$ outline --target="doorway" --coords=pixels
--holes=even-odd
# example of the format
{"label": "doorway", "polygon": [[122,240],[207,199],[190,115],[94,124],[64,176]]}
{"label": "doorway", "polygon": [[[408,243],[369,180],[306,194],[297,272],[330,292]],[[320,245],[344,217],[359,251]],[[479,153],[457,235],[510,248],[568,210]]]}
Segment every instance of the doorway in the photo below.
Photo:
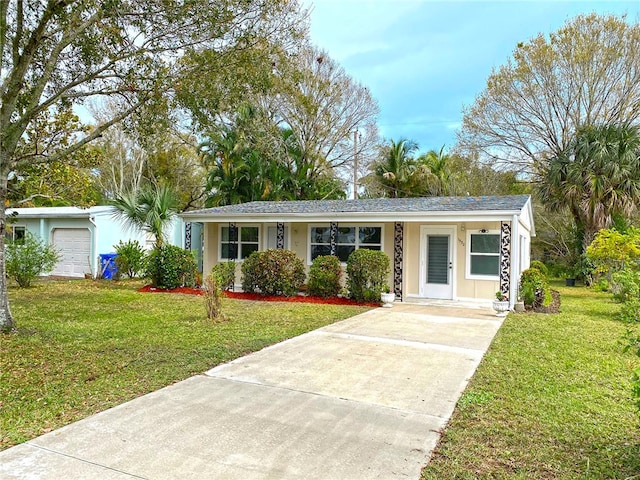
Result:
{"label": "doorway", "polygon": [[456,233],[456,226],[421,226],[420,267],[420,296],[425,298],[444,299],[453,299],[454,285],[454,271],[455,245],[454,240]]}

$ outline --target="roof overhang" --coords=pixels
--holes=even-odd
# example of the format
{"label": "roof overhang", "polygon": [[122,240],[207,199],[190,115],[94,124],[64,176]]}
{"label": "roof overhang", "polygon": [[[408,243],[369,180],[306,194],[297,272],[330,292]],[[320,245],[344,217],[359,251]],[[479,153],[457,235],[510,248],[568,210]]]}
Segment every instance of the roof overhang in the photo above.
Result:
{"label": "roof overhang", "polygon": [[6,215],[9,216],[15,215],[21,219],[57,218],[90,218],[97,214],[109,213],[113,207],[103,206],[98,206],[85,209],[74,207],[45,207],[23,208],[10,208],[6,210]]}
{"label": "roof overhang", "polygon": [[185,220],[194,222],[211,223],[275,223],[279,222],[292,223],[341,222],[357,223],[362,222],[423,222],[427,223],[440,222],[455,222],[510,221],[514,215],[520,216],[522,210],[502,210],[498,211],[465,211],[409,212],[382,213],[378,212],[350,212],[346,213],[340,212],[304,213],[281,213],[247,214],[239,213],[227,215],[223,214],[214,215],[196,212],[192,213],[184,213],[180,215]]}

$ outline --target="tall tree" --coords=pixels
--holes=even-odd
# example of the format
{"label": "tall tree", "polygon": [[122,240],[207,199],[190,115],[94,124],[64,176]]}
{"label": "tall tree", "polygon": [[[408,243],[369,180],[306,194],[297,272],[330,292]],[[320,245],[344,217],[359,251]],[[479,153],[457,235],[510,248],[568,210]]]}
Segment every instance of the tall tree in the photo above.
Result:
{"label": "tall tree", "polygon": [[303,158],[296,140],[291,131],[287,129],[279,129],[280,138],[277,146],[262,145],[255,137],[244,131],[245,125],[236,125],[235,128],[227,128],[202,146],[206,164],[210,165],[206,189],[208,196],[206,202],[207,206],[225,205],[260,200],[329,199],[344,198],[343,185],[331,172],[316,171]]}
{"label": "tall tree", "polygon": [[358,158],[364,167],[373,159],[378,142],[377,121],[379,107],[367,88],[353,80],[340,65],[321,49],[311,46],[303,46],[298,52],[275,65],[275,86],[272,94],[266,98],[268,108],[275,113],[280,125],[291,130],[297,141],[303,159],[315,169],[332,168],[345,175],[352,172],[354,158]]}
{"label": "tall tree", "polygon": [[488,79],[486,88],[476,99],[472,106],[464,110],[463,124],[459,136],[459,144],[470,152],[477,151],[487,160],[494,160],[523,171],[534,173],[538,164],[548,158],[560,155],[567,149],[580,125],[607,124],[637,124],[640,113],[640,25],[629,23],[625,17],[591,15],[577,16],[567,22],[564,27],[546,37],[541,34],[528,42],[519,44],[507,64],[493,71]]}
{"label": "tall tree", "polygon": [[[288,42],[299,33],[299,8],[296,0],[194,0],[187,2],[148,0],[143,2],[82,0],[52,0],[33,2],[5,0],[0,3],[0,183],[0,330],[10,330],[14,327],[7,298],[4,262],[5,201],[7,197],[7,182],[10,172],[30,164],[64,160],[73,152],[99,137],[107,128],[128,118],[135,119],[136,123],[152,128],[156,122],[154,113],[166,106],[180,78],[199,75],[211,67],[205,63],[187,64],[180,61],[181,56],[205,48],[218,64],[235,63],[242,52],[257,44],[270,43],[281,39]],[[115,95],[122,99],[122,108],[98,123],[88,132],[78,132],[67,146],[47,151],[22,152],[18,146],[33,124],[47,112],[56,112],[92,99],[98,99]]]}
{"label": "tall tree", "polygon": [[519,180],[516,171],[505,169],[496,169],[491,165],[480,161],[476,156],[453,154],[450,159],[450,168],[454,175],[455,179],[455,194],[476,196],[485,195],[505,195],[529,193],[530,189],[530,183]]}
{"label": "tall tree", "polygon": [[[294,48],[270,52],[269,62],[260,61],[251,63],[250,71],[254,73],[253,80],[247,79],[248,67],[242,66],[235,71],[228,69],[226,74],[243,79],[242,91],[231,88],[224,92],[209,87],[213,81],[206,76],[181,88],[179,98],[182,106],[193,114],[200,134],[206,136],[224,127],[235,128],[240,122],[247,126],[250,121],[255,128],[244,128],[244,137],[264,155],[283,158],[288,156],[281,131],[289,131],[297,146],[296,168],[314,178],[320,175],[351,177],[355,157],[363,171],[376,152],[378,138],[376,122],[379,108],[368,89],[353,80],[342,67],[324,52],[303,42]],[[218,73],[214,71],[210,75],[217,78]]]}
{"label": "tall tree", "polygon": [[545,199],[545,206],[553,212],[568,210],[575,222],[578,239],[579,255],[583,252],[593,239],[598,230],[609,227],[617,214],[629,218],[635,212],[640,201],[640,135],[636,127],[625,125],[598,125],[581,127],[573,140],[561,154],[549,160],[541,169],[539,190],[541,198]]}
{"label": "tall tree", "polygon": [[439,151],[431,150],[417,159],[418,168],[422,178],[421,181],[424,194],[428,196],[447,196],[456,194],[456,186],[454,180],[456,176],[452,171],[452,158],[449,154],[445,153],[444,145]]}
{"label": "tall tree", "polygon": [[417,174],[416,175],[418,164],[414,156],[418,149],[418,145],[414,142],[403,138],[397,141],[391,140],[388,145],[383,146],[381,152],[383,157],[372,166],[373,172],[373,178],[369,182],[374,181],[377,186],[369,189],[373,191],[379,190],[380,196],[393,198],[419,196],[420,194],[417,189],[420,180]]}
{"label": "tall tree", "polygon": [[[7,197],[10,205],[22,207],[37,206],[57,206],[68,205],[87,206],[94,205],[100,198],[99,189],[95,183],[95,177],[92,170],[95,166],[97,158],[92,149],[85,147],[69,154],[66,158],[48,163],[24,163],[10,172]],[[45,111],[31,124],[19,141],[17,149],[19,156],[25,157],[50,154],[67,147],[74,142],[77,134],[85,134],[91,129],[82,122],[69,106],[52,111]]]}

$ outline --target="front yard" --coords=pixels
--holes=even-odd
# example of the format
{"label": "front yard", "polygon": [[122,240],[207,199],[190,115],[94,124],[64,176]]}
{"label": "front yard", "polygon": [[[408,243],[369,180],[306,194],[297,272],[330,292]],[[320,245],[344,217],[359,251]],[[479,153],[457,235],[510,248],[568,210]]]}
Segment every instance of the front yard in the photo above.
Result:
{"label": "front yard", "polygon": [[429,465],[423,471],[422,479],[534,478],[539,479],[640,479],[640,421],[632,403],[629,379],[637,358],[630,353],[622,354],[621,338],[628,327],[614,317],[620,306],[613,302],[610,295],[579,288],[560,288],[562,296],[561,314],[510,314],[459,402],[441,443]]}
{"label": "front yard", "polygon": [[139,283],[76,281],[43,282],[30,289],[10,290],[11,306],[19,331],[10,335],[0,335],[0,449],[6,448],[77,420],[206,370],[214,366],[280,341],[365,311],[365,307],[246,301],[223,299],[223,310],[229,321],[213,323],[206,320],[203,298],[191,295],[136,292]]}

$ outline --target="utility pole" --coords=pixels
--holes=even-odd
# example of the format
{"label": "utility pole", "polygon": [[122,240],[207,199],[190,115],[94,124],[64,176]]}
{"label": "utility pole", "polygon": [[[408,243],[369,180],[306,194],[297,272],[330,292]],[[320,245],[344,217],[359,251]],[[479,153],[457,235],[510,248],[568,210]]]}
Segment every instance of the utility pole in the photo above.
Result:
{"label": "utility pole", "polygon": [[354,153],[353,157],[354,162],[353,177],[353,200],[358,199],[358,158],[357,149],[358,131],[354,130],[353,134],[354,138],[353,142],[354,144]]}

